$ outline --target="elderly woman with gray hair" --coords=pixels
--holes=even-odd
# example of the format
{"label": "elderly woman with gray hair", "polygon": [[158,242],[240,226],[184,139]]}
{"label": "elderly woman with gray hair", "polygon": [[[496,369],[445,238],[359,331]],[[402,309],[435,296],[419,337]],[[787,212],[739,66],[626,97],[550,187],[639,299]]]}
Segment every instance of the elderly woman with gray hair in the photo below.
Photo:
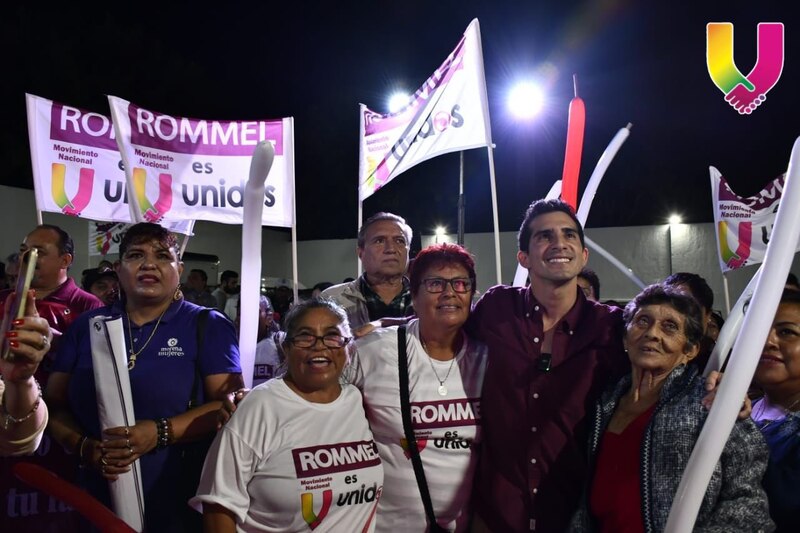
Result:
{"label": "elderly woman with gray hair", "polygon": [[[666,286],[652,285],[643,290],[626,308],[624,345],[631,363],[631,373],[603,395],[596,406],[589,441],[589,478],[581,506],[573,518],[570,531],[577,532],[663,531],[682,475],[707,414],[701,402],[705,394],[704,382],[695,365],[686,365],[697,355],[703,332],[700,309],[693,299]],[[774,526],[769,516],[767,499],[761,484],[768,457],[766,444],[751,420],[737,420],[704,496],[694,531],[717,532],[773,531]]]}

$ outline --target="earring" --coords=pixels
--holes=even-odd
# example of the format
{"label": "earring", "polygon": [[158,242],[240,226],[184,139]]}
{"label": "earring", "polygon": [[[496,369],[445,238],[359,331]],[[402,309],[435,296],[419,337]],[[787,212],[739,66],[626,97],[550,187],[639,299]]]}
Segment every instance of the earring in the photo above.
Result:
{"label": "earring", "polygon": [[180,286],[177,286],[173,295],[173,301],[178,301],[184,298],[184,296],[180,288]]}

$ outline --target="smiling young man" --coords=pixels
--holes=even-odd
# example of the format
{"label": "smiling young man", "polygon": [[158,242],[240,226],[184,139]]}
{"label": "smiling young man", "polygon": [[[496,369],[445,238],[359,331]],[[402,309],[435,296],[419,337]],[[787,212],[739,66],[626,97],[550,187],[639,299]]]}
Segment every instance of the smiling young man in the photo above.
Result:
{"label": "smiling young man", "polygon": [[364,273],[356,280],[330,287],[321,294],[334,300],[346,310],[351,328],[356,329],[371,321],[386,317],[401,317],[413,314],[409,284],[405,274],[409,258],[409,248],[412,236],[412,231],[403,218],[390,213],[381,212],[372,216],[363,224],[358,233],[357,254],[363,265]]}
{"label": "smiling young man", "polygon": [[518,262],[528,270],[531,282],[526,288],[500,286],[490,289],[477,304],[468,322],[468,331],[489,346],[489,362],[483,387],[481,408],[484,436],[482,456],[476,483],[477,531],[564,531],[577,505],[586,473],[586,410],[611,380],[620,377],[627,367],[622,345],[622,311],[587,300],[577,283],[577,277],[589,258],[582,228],[571,207],[560,200],[538,200],[528,208],[519,233]]}

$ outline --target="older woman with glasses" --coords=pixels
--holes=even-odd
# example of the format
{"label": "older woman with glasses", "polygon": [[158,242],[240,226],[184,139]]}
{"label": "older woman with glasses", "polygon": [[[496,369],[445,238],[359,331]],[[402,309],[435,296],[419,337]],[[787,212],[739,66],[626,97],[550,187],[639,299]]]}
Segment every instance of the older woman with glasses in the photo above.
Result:
{"label": "older woman with glasses", "polygon": [[[418,317],[404,327],[404,342],[397,327],[378,329],[357,341],[357,357],[353,364],[351,381],[362,390],[367,414],[384,466],[386,483],[378,507],[377,531],[437,531],[444,528],[450,531],[466,531],[470,518],[469,502],[480,443],[480,399],[487,352],[484,346],[469,338],[462,330],[470,311],[476,278],[473,259],[466,250],[457,245],[444,243],[431,246],[421,251],[412,263],[409,271],[413,305]],[[417,450],[424,475],[415,474],[412,445]],[[409,445],[403,419],[405,413],[415,442]],[[408,409],[404,414],[401,399],[402,394],[408,394]],[[427,511],[421,494],[429,493],[430,507]],[[405,366],[407,381],[400,382],[404,371],[400,366]]]}
{"label": "older woman with glasses", "polygon": [[286,337],[283,344],[287,372],[254,388],[238,406],[235,413],[217,437],[208,455],[197,496],[190,503],[203,509],[205,532],[262,531],[274,532],[337,531],[374,531],[375,511],[383,486],[383,469],[364,413],[361,394],[354,386],[342,384],[341,376],[352,349],[350,329],[345,311],[330,300],[311,299],[294,306],[286,316]]}

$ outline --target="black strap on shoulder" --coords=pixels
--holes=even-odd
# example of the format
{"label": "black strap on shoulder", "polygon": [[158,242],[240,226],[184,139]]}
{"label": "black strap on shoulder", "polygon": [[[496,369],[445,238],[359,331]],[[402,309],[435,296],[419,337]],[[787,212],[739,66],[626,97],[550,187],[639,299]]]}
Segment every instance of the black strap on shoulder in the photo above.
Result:
{"label": "black strap on shoulder", "polygon": [[199,367],[200,361],[200,354],[204,340],[207,321],[211,308],[202,308],[198,314],[196,324],[196,344],[197,354],[195,360],[195,372],[190,399],[188,405],[188,410],[198,406],[198,388],[202,380]]}
{"label": "black strap on shoulder", "polygon": [[431,533],[443,533],[447,531],[436,522],[428,486],[412,426],[409,393],[409,386],[408,363],[406,347],[406,325],[398,326],[398,347],[399,383],[401,406],[401,413],[404,432],[415,475]]}

